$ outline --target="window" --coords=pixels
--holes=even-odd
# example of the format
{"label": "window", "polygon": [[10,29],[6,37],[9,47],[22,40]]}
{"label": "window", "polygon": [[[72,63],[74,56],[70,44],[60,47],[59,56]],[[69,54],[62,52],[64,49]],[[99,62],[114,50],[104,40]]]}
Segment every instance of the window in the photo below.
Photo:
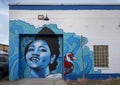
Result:
{"label": "window", "polygon": [[108,67],[108,46],[106,45],[94,45],[94,67]]}
{"label": "window", "polygon": [[8,56],[6,55],[0,55],[0,63],[3,62],[8,62]]}

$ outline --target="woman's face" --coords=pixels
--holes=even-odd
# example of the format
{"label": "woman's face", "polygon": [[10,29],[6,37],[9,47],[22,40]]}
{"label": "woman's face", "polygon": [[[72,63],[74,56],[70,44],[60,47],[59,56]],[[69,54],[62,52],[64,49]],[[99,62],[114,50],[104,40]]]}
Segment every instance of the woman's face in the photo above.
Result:
{"label": "woman's face", "polygon": [[46,68],[50,62],[51,57],[50,59],[51,55],[50,49],[48,45],[45,41],[41,40],[37,40],[35,41],[34,41],[29,45],[28,50],[26,54],[26,61],[29,67],[30,66],[32,68]]}

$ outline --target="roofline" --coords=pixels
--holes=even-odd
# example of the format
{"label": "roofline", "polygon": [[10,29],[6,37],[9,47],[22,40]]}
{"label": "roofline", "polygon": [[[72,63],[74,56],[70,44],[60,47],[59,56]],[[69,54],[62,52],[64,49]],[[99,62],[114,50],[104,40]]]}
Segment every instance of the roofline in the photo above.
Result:
{"label": "roofline", "polygon": [[38,3],[30,2],[32,3],[28,2],[30,3],[26,2],[16,2],[14,3],[9,3],[9,5],[120,5],[120,3]]}
{"label": "roofline", "polygon": [[0,45],[5,46],[9,46],[6,44],[1,44],[0,42]]}

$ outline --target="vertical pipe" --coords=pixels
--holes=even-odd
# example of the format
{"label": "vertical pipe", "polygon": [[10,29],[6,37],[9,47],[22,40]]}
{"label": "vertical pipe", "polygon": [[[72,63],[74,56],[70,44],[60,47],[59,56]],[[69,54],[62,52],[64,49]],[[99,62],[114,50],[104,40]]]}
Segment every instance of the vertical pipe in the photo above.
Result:
{"label": "vertical pipe", "polygon": [[84,73],[84,58],[83,47],[83,43],[84,45],[83,40],[83,36],[81,34],[81,46],[82,58],[82,65],[83,73],[82,71],[83,75],[82,73],[84,79],[85,76]]}

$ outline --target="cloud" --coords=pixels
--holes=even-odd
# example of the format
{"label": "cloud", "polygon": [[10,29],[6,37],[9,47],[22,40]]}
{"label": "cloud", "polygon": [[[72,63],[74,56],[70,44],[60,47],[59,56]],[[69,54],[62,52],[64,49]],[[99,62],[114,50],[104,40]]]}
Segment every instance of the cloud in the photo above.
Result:
{"label": "cloud", "polygon": [[3,15],[9,15],[9,10],[7,9],[0,9],[0,14]]}
{"label": "cloud", "polygon": [[35,3],[39,3],[37,4],[42,3],[74,3],[72,4],[77,3],[116,3],[120,2],[120,0],[12,0],[8,2],[15,2],[13,3],[19,2],[21,3],[24,2],[30,3],[28,2],[32,3],[31,2]]}
{"label": "cloud", "polygon": [[4,34],[0,34],[0,44],[7,44],[8,46],[9,42],[9,39],[8,34],[6,37]]}
{"label": "cloud", "polygon": [[6,4],[5,0],[1,0],[3,1],[0,1],[0,14],[4,15],[8,15],[9,11],[9,7],[7,3]]}
{"label": "cloud", "polygon": [[4,28],[3,27],[3,24],[0,24],[0,29]]}
{"label": "cloud", "polygon": [[4,44],[8,44],[9,42],[9,36],[8,29],[4,28],[6,26],[4,24],[0,24],[0,43]]}

